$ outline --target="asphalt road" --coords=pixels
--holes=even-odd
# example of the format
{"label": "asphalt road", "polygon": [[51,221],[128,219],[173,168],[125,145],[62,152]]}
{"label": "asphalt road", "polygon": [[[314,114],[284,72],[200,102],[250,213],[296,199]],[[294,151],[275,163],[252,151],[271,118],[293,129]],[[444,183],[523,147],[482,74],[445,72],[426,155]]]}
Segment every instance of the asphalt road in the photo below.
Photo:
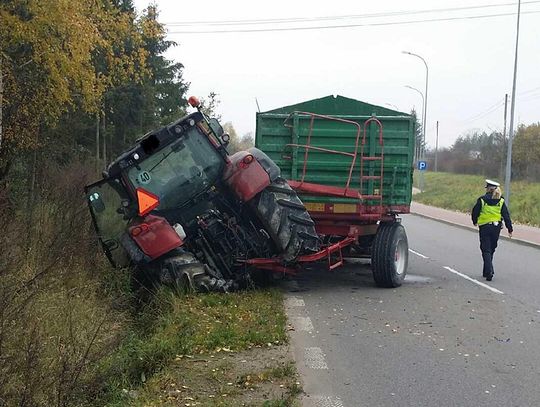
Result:
{"label": "asphalt road", "polygon": [[369,265],[356,261],[333,272],[311,269],[288,284],[286,305],[291,323],[292,347],[306,394],[303,405],[324,407],[361,406],[540,406],[540,249],[519,245],[510,241],[500,241],[495,257],[495,278],[489,284],[481,276],[481,261],[477,233],[415,216],[404,217],[410,248],[408,276],[403,286],[396,289],[381,289],[374,286]]}

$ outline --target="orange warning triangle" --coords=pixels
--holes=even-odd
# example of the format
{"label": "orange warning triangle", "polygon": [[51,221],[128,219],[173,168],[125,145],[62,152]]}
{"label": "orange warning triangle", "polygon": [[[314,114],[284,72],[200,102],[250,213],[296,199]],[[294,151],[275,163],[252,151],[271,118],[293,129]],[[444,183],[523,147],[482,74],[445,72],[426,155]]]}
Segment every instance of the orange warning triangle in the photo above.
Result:
{"label": "orange warning triangle", "polygon": [[159,205],[159,197],[156,195],[142,188],[137,188],[136,190],[138,202],[139,210],[139,216],[144,216],[145,215],[154,209]]}

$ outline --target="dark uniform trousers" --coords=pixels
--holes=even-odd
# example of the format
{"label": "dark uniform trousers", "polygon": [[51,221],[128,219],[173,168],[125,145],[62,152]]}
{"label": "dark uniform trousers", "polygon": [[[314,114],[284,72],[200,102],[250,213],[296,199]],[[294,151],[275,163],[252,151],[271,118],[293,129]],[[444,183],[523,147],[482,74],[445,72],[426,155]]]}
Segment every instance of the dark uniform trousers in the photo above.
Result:
{"label": "dark uniform trousers", "polygon": [[492,260],[493,260],[493,255],[497,246],[500,233],[501,229],[501,222],[497,225],[489,223],[479,227],[480,247],[482,253],[483,263],[483,277],[493,276],[494,272]]}

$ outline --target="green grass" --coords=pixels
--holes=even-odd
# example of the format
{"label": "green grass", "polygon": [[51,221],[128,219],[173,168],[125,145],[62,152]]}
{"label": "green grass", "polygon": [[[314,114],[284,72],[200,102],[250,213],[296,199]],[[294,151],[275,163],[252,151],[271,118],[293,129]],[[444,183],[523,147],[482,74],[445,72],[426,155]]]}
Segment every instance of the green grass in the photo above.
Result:
{"label": "green grass", "polygon": [[[481,176],[435,172],[425,172],[424,177],[424,192],[414,195],[414,201],[438,207],[469,213],[474,205],[478,197],[484,194],[485,177]],[[521,224],[540,226],[540,207],[538,203],[540,196],[540,183],[533,183],[522,181],[511,181],[511,202],[510,209],[512,220]],[[504,184],[500,186],[504,193]],[[418,173],[414,173],[416,178]]]}
{"label": "green grass", "polygon": [[[276,290],[257,290],[228,294],[205,294],[180,296],[167,289],[163,289],[157,293],[155,298],[142,312],[135,325],[140,328],[128,335],[119,348],[100,368],[104,376],[109,378],[104,389],[104,397],[96,403],[100,405],[119,406],[126,404],[126,390],[142,389],[145,383],[155,374],[162,371],[181,358],[190,358],[215,354],[224,354],[242,351],[255,347],[265,347],[269,344],[276,345],[287,343],[287,336],[285,331],[286,319],[282,304],[282,294]],[[272,374],[286,374],[288,367]]]}

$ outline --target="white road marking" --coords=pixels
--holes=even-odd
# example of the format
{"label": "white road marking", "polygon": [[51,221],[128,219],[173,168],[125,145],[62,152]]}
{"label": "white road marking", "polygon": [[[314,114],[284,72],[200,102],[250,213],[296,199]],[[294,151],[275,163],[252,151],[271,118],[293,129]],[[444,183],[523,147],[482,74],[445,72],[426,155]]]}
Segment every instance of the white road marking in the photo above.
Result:
{"label": "white road marking", "polygon": [[445,269],[455,274],[468,280],[489,290],[498,294],[503,294],[505,293],[501,291],[486,284],[474,279],[447,266],[444,266]]}
{"label": "white road marking", "polygon": [[314,328],[311,319],[308,317],[295,317],[291,318],[292,325],[293,325],[297,331],[303,331],[310,332],[314,331]]}
{"label": "white road marking", "polygon": [[324,355],[321,348],[317,347],[307,347],[304,354],[306,366],[313,369],[328,369],[328,366],[325,360]]}
{"label": "white road marking", "polygon": [[313,406],[318,407],[344,407],[344,406],[340,398],[336,397],[315,395],[309,398],[312,403]]}
{"label": "white road marking", "polygon": [[430,258],[422,254],[411,249],[409,249],[410,252],[420,257],[425,259],[429,259]]}
{"label": "white road marking", "polygon": [[432,279],[428,277],[417,275],[412,274],[408,274],[405,276],[405,280],[408,282],[427,283],[431,281]]}
{"label": "white road marking", "polygon": [[285,306],[288,307],[301,307],[305,306],[305,304],[304,299],[292,296],[291,297],[287,297],[285,300]]}

